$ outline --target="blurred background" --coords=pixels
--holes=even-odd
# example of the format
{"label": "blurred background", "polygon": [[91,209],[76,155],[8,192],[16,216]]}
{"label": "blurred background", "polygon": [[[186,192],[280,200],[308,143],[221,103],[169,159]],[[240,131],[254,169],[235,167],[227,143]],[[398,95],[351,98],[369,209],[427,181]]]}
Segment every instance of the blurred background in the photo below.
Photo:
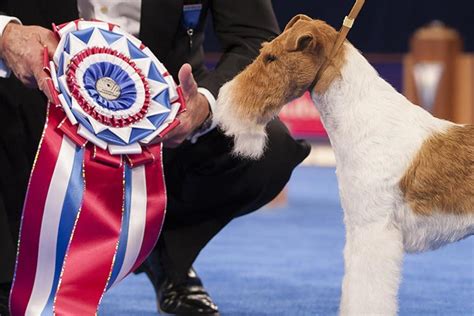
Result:
{"label": "blurred background", "polygon": [[[354,27],[349,36],[350,41],[363,52],[372,53],[406,53],[409,49],[409,39],[415,30],[434,20],[441,20],[447,25],[458,30],[465,43],[466,51],[474,51],[474,34],[473,30],[474,24],[474,1],[466,0],[452,0],[448,1],[436,0],[366,0],[366,4],[360,14]],[[273,0],[274,9],[282,30],[286,24],[294,15],[302,13],[314,18],[325,20],[331,25],[338,28],[341,24],[343,18],[350,10],[355,1],[349,0]],[[219,51],[219,44],[209,31],[207,46],[209,51]]]}
{"label": "blurred background", "polygon": [[[195,266],[210,293],[218,304],[223,316],[258,316],[337,315],[343,271],[343,248],[345,240],[342,209],[339,200],[334,157],[318,113],[307,95],[286,106],[280,115],[295,137],[308,139],[314,145],[311,155],[294,173],[286,189],[271,203],[258,212],[235,220],[204,249]],[[348,38],[367,58],[383,77],[408,98],[439,117],[462,123],[474,123],[474,0],[458,0],[367,0],[365,5]],[[405,256],[400,294],[400,315],[437,315],[474,316],[474,238],[470,238],[433,252]],[[107,315],[155,315],[155,298],[150,284],[144,275],[137,275],[128,278],[104,297],[101,312]],[[282,30],[294,15],[301,13],[325,20],[337,29],[353,4],[353,0],[274,0],[273,5]],[[219,45],[211,31],[206,40],[208,63],[211,68],[218,60]],[[130,288],[136,294],[130,299]]]}

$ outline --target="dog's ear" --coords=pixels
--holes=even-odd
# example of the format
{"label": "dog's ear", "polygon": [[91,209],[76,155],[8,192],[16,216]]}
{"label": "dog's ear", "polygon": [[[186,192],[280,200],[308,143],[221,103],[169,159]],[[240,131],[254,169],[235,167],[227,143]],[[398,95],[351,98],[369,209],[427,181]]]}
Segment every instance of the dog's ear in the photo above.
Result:
{"label": "dog's ear", "polygon": [[303,14],[299,14],[295,16],[294,16],[288,23],[285,28],[284,31],[286,31],[291,28],[294,24],[300,20],[309,21],[313,20],[309,17]]}
{"label": "dog's ear", "polygon": [[312,32],[307,31],[300,34],[290,34],[287,39],[286,44],[286,50],[290,52],[301,51],[311,48],[315,46],[316,46],[314,35]]}

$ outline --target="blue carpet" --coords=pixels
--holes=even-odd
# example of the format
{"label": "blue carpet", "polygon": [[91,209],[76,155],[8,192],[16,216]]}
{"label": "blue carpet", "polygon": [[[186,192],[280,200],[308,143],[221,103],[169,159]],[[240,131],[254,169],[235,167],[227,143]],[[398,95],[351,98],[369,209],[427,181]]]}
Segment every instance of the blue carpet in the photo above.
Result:
{"label": "blue carpet", "polygon": [[[262,315],[336,315],[338,309],[343,268],[342,250],[344,243],[344,230],[334,169],[299,167],[294,173],[289,185],[289,207],[274,209],[265,209],[234,221],[217,236],[201,254],[196,263],[195,267],[224,316]],[[474,315],[474,237],[443,248],[437,251],[405,257],[403,277],[400,293],[400,315]],[[100,311],[100,315],[156,315],[155,299],[153,289],[144,275],[130,277],[105,295]]]}

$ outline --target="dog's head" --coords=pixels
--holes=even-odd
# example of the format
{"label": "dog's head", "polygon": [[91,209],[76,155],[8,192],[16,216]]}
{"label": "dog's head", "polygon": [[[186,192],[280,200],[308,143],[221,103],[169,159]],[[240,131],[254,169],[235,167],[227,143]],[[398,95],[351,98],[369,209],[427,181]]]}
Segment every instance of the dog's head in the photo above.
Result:
{"label": "dog's head", "polygon": [[[241,156],[257,158],[263,154],[266,141],[265,125],[278,114],[282,107],[290,101],[302,95],[311,85],[319,69],[328,58],[337,37],[337,30],[320,20],[314,20],[304,15],[297,15],[288,24],[283,33],[272,41],[263,45],[257,58],[242,72],[221,88],[218,99],[217,109],[214,115],[217,122],[227,135],[234,137],[234,153]],[[320,92],[327,88],[329,84],[339,73],[342,62],[331,62],[316,84],[315,90]],[[336,59],[342,59],[342,51]]]}

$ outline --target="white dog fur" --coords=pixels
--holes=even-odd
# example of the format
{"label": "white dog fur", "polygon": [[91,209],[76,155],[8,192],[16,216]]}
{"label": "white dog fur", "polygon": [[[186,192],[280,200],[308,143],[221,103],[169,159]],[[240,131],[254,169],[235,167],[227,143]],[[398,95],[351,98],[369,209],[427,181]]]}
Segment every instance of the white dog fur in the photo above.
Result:
{"label": "white dog fur", "polygon": [[[336,156],[338,181],[346,231],[346,243],[344,251],[345,267],[340,308],[340,315],[396,315],[398,310],[397,298],[404,252],[417,252],[435,249],[448,243],[460,240],[474,233],[474,211],[456,214],[434,210],[431,215],[420,215],[413,211],[400,190],[400,181],[426,140],[438,133],[443,133],[456,124],[435,118],[419,106],[415,106],[380,77],[369,63],[348,41],[344,45],[345,59],[339,76],[322,92],[313,91],[312,96],[327,131]],[[221,89],[215,116],[218,123],[227,134],[235,137],[235,151],[238,155],[254,158],[264,154],[264,124],[249,116],[238,102],[236,95],[253,91],[239,91],[238,81],[244,78],[240,75]]]}

